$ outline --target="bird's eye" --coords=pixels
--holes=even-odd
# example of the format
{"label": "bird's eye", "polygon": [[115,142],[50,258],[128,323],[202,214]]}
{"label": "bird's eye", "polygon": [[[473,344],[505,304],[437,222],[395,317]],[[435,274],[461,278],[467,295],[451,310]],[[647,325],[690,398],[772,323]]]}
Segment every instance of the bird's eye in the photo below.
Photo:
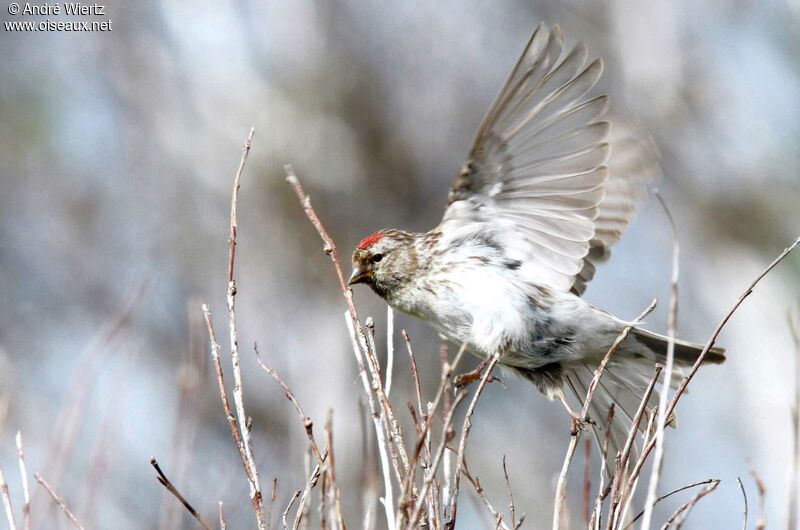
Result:
{"label": "bird's eye", "polygon": [[377,263],[381,261],[383,259],[383,255],[379,253],[372,256],[372,261],[373,263]]}

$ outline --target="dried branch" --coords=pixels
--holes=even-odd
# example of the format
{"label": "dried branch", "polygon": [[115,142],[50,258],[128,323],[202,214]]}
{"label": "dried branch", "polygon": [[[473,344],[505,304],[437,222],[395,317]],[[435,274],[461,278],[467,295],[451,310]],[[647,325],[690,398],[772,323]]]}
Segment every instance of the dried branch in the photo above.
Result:
{"label": "dried branch", "polygon": [[[743,513],[742,530],[747,530],[748,511],[749,512],[747,495],[743,484],[740,477],[737,477],[737,482],[740,488],[743,498]],[[788,530],[794,530],[792,527]]]}
{"label": "dried branch", "polygon": [[212,323],[208,306],[204,303],[202,307],[211,344],[211,354],[225,415],[229,425],[230,430],[242,462],[245,473],[250,483],[250,469],[248,463],[248,459],[245,453],[243,443],[236,419],[231,408],[228,398],[221,364],[220,349]]}
{"label": "dried branch", "polygon": [[280,385],[286,398],[291,402],[299,417],[309,442],[312,453],[318,465],[322,465],[322,456],[313,434],[313,423],[310,417],[305,414],[294,394],[288,386],[280,377],[274,369],[265,365],[262,360],[256,343],[254,349],[259,366],[275,381]]}
{"label": "dried branch", "polygon": [[[607,363],[620,344],[624,341],[631,329],[655,308],[656,300],[654,299],[645,311],[621,331],[614,341],[595,371],[592,380],[589,385],[580,414],[581,422],[589,421],[588,411],[598,384]],[[561,514],[565,502],[567,475],[580,439],[581,428],[573,428],[571,434],[570,441],[562,468],[557,482],[552,530],[561,530]]]}
{"label": "dried branch", "polygon": [[[427,446],[428,457],[431,458],[430,439],[429,433],[434,416],[442,399],[446,392],[455,369],[459,364],[466,350],[466,343],[462,343],[452,363],[443,362],[440,382],[434,400],[430,403],[427,411],[421,410],[424,419],[424,423],[417,439],[410,463],[410,472],[405,480],[398,508],[403,509],[409,500],[415,478],[417,466],[423,447]],[[450,426],[447,420],[452,421],[452,410],[455,406],[451,405],[444,413],[446,429],[443,430],[443,442],[446,437]],[[412,353],[412,369],[416,374],[416,364],[413,359]]]}
{"label": "dried branch", "polygon": [[25,463],[22,438],[21,432],[17,431],[15,439],[18,457],[19,469],[23,491],[23,497],[24,501],[23,508],[23,530],[30,530],[30,498],[28,476],[27,468]]}
{"label": "dried branch", "polygon": [[765,484],[756,471],[752,464],[748,462],[749,473],[750,473],[756,483],[758,499],[758,518],[756,519],[755,530],[762,530],[766,527],[765,512],[765,504],[766,488]]}
{"label": "dried branch", "polygon": [[281,517],[284,529],[284,530],[288,530],[287,515],[297,498],[302,494],[302,490],[295,490],[288,504]]}
{"label": "dried branch", "polygon": [[[798,485],[800,481],[800,313],[795,313],[791,309],[788,313],[788,321],[795,348],[795,391],[794,402],[791,408],[792,434],[792,441],[793,447],[787,505],[787,529],[793,529],[797,527],[798,515]],[[751,466],[751,475],[754,473]]]}
{"label": "dried branch", "polygon": [[454,412],[457,406],[466,397],[467,393],[465,390],[461,390],[456,396],[450,410],[443,420],[442,435],[438,446],[434,454],[432,463],[426,471],[425,478],[416,503],[406,526],[409,530],[415,528],[416,523],[419,519],[425,503],[427,494],[434,480],[446,448],[447,440],[447,432],[452,424]]}
{"label": "dried branch", "polygon": [[219,500],[218,504],[219,518],[220,530],[226,530],[226,525],[225,521],[224,512],[223,502]]}
{"label": "dried branch", "polygon": [[505,530],[511,530],[516,527],[515,521],[512,520],[512,527],[510,528],[503,521],[503,517],[493,506],[487,497],[477,477],[473,477],[469,471],[466,460],[465,458],[463,469],[464,475],[474,488],[477,494],[492,517],[495,522],[496,527]]}
{"label": "dried branch", "polygon": [[377,411],[373,395],[368,382],[362,355],[362,349],[359,345],[352,315],[345,313],[345,320],[351,339],[353,349],[359,368],[359,372],[364,390],[367,395],[370,413],[373,422],[381,464],[382,473],[384,480],[384,504],[388,528],[395,528],[395,513],[390,507],[393,500],[393,488],[391,474],[389,467],[388,444],[386,437],[381,415]]}
{"label": "dried branch", "polygon": [[1,495],[9,527],[9,530],[17,530],[16,524],[10,499],[8,486],[1,468],[0,471],[0,495]]}
{"label": "dried branch", "polygon": [[[780,254],[753,280],[724,316],[712,333],[690,371],[682,380],[674,394],[664,417],[668,420],[672,417],[678,402],[703,362],[708,352],[714,345],[720,333],[730,319],[747,297],[751,295],[758,283],[792,252],[800,243],[800,236]],[[632,479],[638,476],[647,458],[655,445],[655,439],[650,439],[644,446],[641,454],[631,474]]]}
{"label": "dried branch", "polygon": [[388,400],[392,386],[394,359],[394,313],[392,307],[387,305],[387,358],[385,378],[385,394]]}
{"label": "dried branch", "polygon": [[[211,528],[202,518],[198,513],[188,502],[172,483],[168,479],[161,469],[156,459],[152,456],[150,463],[157,473],[157,479],[186,509],[200,524],[206,530],[211,530]],[[221,514],[219,519],[222,519]]]}
{"label": "dried branch", "polygon": [[615,411],[615,404],[612,402],[607,415],[606,422],[606,428],[603,441],[601,453],[601,461],[598,485],[598,491],[595,499],[595,503],[589,523],[587,527],[590,529],[599,530],[600,520],[603,501],[610,492],[610,486],[606,489],[605,482],[605,471],[607,464],[607,457],[610,433]]}
{"label": "dried branch", "polygon": [[703,489],[691,498],[674,512],[667,520],[661,528],[661,530],[667,530],[674,522],[676,530],[680,529],[687,518],[691,510],[696,504],[701,499],[716,489],[720,482],[718,479],[713,481],[710,485]]}
{"label": "dried branch", "polygon": [[60,508],[73,525],[79,530],[85,530],[65,504],[56,494],[49,485],[38,473],[34,473],[33,476],[36,481],[47,491],[53,500]]}
{"label": "dried branch", "polygon": [[337,482],[337,478],[335,470],[335,457],[333,439],[333,411],[329,409],[324,429],[328,451],[328,457],[327,474],[329,481],[329,486],[333,499],[331,503],[331,512],[330,520],[335,523],[337,530],[345,530],[345,524],[342,511],[340,490]]}
{"label": "dried branch", "polygon": [[672,263],[671,286],[667,334],[668,338],[667,353],[658,405],[658,414],[655,438],[656,443],[654,461],[645,502],[644,518],[640,530],[650,530],[655,502],[661,475],[664,452],[664,431],[667,421],[666,411],[668,395],[671,385],[674,361],[675,339],[677,328],[679,261],[680,249],[676,226],[670,210],[661,195],[656,190],[655,195],[660,203],[667,217],[671,231],[672,249]]}
{"label": "dried branch", "polygon": [[521,518],[519,525],[517,524],[516,513],[516,508],[506,464],[506,455],[503,455],[502,461],[502,465],[503,473],[505,481],[507,487],[507,491],[509,499],[509,508],[511,517],[512,525],[512,530],[516,530],[522,522],[525,516],[524,513]]}
{"label": "dried branch", "polygon": [[490,378],[493,370],[499,361],[500,357],[500,353],[496,352],[492,357],[481,379],[478,387],[474,394],[466,413],[462,427],[456,464],[456,468],[453,485],[452,499],[450,509],[450,520],[446,523],[446,528],[451,529],[455,528],[457,513],[457,506],[460,484],[460,478],[464,464],[466,443],[472,424],[471,418],[476,406],[478,400]]}
{"label": "dried branch", "polygon": [[[298,530],[300,526],[301,521],[305,515],[304,508],[310,495],[312,490],[317,484],[322,471],[322,463],[317,463],[306,483],[306,485],[301,495],[293,526],[293,530]],[[326,453],[322,455],[322,461],[323,463],[327,457]]]}
{"label": "dried branch", "polygon": [[242,448],[249,473],[246,473],[248,481],[250,498],[259,528],[265,530],[266,526],[263,511],[263,501],[257,467],[253,450],[251,429],[248,423],[248,418],[245,411],[238,344],[238,336],[236,323],[235,298],[237,291],[234,276],[234,265],[236,241],[238,224],[237,219],[237,206],[241,175],[250,150],[250,146],[254,132],[252,127],[244,145],[241,158],[234,180],[231,202],[228,277],[227,301],[232,369],[234,379],[233,394],[238,426],[241,434]]}
{"label": "dried branch", "polygon": [[251,147],[251,143],[256,129],[251,127],[249,134],[243,146],[242,154],[240,160],[234,179],[231,201],[230,229],[229,248],[228,273],[227,279],[229,284],[234,281],[233,274],[234,270],[235,248],[237,240],[237,232],[238,226],[237,211],[238,195],[241,177]]}
{"label": "dried branch", "polygon": [[[680,492],[702,485],[711,484],[715,482],[719,482],[719,479],[707,479],[705,480],[682,486],[682,487],[673,490],[655,499],[654,505]],[[637,521],[644,515],[645,511],[642,510],[630,521],[624,526],[622,530],[626,530],[633,526],[633,524]]]}

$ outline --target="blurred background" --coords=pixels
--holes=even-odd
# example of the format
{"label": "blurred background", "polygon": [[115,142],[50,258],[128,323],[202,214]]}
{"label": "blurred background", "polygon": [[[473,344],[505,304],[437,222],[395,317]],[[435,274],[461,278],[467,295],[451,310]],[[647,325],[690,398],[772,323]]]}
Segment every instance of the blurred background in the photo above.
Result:
{"label": "blurred background", "polygon": [[[278,477],[277,514],[304,481],[304,432],[280,390],[258,367],[251,347],[256,341],[265,361],[279,371],[321,430],[327,409],[333,408],[338,468],[349,525],[358,526],[363,455],[359,386],[334,271],[283,176],[282,164],[292,163],[345,258],[360,237],[384,226],[426,231],[440,221],[449,182],[466,157],[475,129],[537,24],[560,23],[570,43],[582,39],[607,65],[601,88],[654,135],[661,152],[664,177],[658,185],[676,218],[681,245],[680,336],[703,342],[742,290],[800,231],[800,1],[787,0],[755,2],[629,1],[394,2],[337,1],[109,2],[100,20],[112,19],[112,32],[0,32],[0,459],[16,506],[22,506],[13,435],[22,430],[29,466],[50,481],[87,528],[192,528],[196,525],[155,480],[147,459],[154,455],[191,502],[210,520],[222,499],[232,528],[252,526],[244,480],[212,375],[200,306],[209,303],[220,336],[226,337],[225,300],[230,187],[248,129],[257,128],[239,199],[238,310],[246,405],[254,420],[255,449],[264,483]],[[689,518],[689,528],[735,527],[742,520],[738,475],[755,499],[748,459],[767,483],[766,514],[770,528],[784,525],[792,447],[790,412],[795,388],[795,356],[785,315],[800,297],[800,258],[792,256],[764,281],[728,325],[718,342],[728,349],[728,363],[702,370],[679,409],[680,429],[669,433],[663,490],[715,476],[723,483]],[[555,480],[568,442],[568,421],[559,405],[547,402],[523,381],[509,380],[507,388],[490,384],[477,411],[466,455],[497,506],[505,505],[500,456],[506,454],[518,509],[528,513],[527,528],[549,527]],[[670,236],[663,212],[651,199],[590,285],[585,297],[622,318],[633,318],[656,296],[661,305],[648,319],[648,328],[665,333],[670,269]],[[398,314],[395,327],[409,329],[423,373],[423,391],[431,397],[439,376],[437,336],[412,318]],[[356,289],[361,316],[375,315],[380,343],[385,343],[385,306],[366,289]],[[412,395],[407,359],[398,353],[393,396],[399,411]],[[38,490],[33,520],[37,528],[60,528],[67,524]],[[482,528],[484,521],[463,487],[462,528]],[[579,526],[579,477],[576,471],[569,492],[574,527]],[[1,21],[46,19],[9,15],[4,0]],[[659,509],[664,518],[680,503],[676,500]]]}

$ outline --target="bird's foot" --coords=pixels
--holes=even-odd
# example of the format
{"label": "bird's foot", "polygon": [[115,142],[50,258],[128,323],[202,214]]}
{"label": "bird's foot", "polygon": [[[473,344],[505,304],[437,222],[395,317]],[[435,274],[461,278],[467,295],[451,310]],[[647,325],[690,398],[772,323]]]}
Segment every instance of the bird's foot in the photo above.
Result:
{"label": "bird's foot", "polygon": [[574,412],[570,411],[570,432],[571,436],[576,436],[581,431],[588,430],[589,425],[593,425],[594,421],[589,418],[583,418],[578,414]]}
{"label": "bird's foot", "polygon": [[[455,376],[453,381],[455,389],[461,389],[481,379],[483,375],[483,371],[490,362],[490,358],[486,358],[473,370]],[[487,379],[487,383],[497,381],[504,385],[502,380],[492,375]]]}

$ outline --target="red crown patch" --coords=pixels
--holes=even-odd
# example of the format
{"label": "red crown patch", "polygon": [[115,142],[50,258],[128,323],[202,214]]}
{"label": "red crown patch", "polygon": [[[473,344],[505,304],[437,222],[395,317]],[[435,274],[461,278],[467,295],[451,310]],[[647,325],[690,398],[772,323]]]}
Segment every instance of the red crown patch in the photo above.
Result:
{"label": "red crown patch", "polygon": [[364,250],[368,248],[377,242],[384,237],[385,233],[378,231],[367,236],[360,241],[356,247],[360,250]]}

